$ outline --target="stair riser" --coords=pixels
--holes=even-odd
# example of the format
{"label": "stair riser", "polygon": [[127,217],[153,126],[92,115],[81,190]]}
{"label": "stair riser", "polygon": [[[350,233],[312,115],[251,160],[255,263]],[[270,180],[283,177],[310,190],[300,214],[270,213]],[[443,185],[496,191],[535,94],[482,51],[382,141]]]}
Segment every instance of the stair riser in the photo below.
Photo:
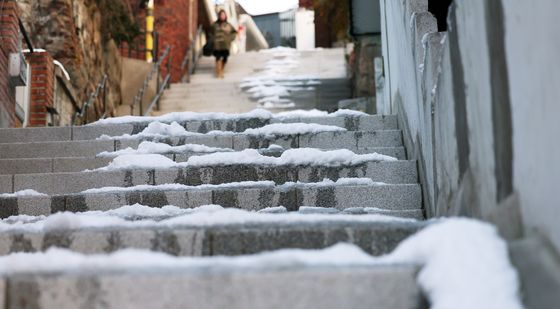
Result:
{"label": "stair riser", "polygon": [[336,186],[314,187],[285,190],[278,188],[248,188],[226,189],[196,189],[173,191],[145,191],[66,195],[54,196],[34,196],[14,198],[0,198],[0,218],[5,218],[16,215],[23,215],[40,216],[62,211],[78,212],[91,211],[105,211],[138,203],[145,206],[158,207],[172,205],[182,208],[193,208],[212,204],[241,209],[255,211],[270,207],[284,206],[290,211],[297,211],[300,206],[311,206],[330,208],[342,210],[357,207],[368,207],[389,210],[421,210],[421,193],[419,185],[388,185],[386,186]]}
{"label": "stair riser", "polygon": [[322,249],[342,242],[355,244],[372,255],[380,255],[389,253],[403,240],[423,227],[421,223],[351,223],[347,222],[343,223],[330,222],[326,224],[318,223],[274,224],[269,222],[260,224],[248,224],[243,226],[164,228],[153,227],[133,228],[103,228],[29,233],[19,232],[11,232],[0,235],[0,255],[23,251],[30,252],[44,251],[52,247],[64,248],[87,254],[111,252],[126,248],[145,249],[181,256],[242,255],[275,250],[283,248]]}
{"label": "stair riser", "polygon": [[[80,172],[87,169],[92,170],[107,166],[112,160],[112,158],[75,157],[73,158],[42,158],[20,159],[0,159],[0,175],[26,174],[49,173]],[[371,153],[375,152],[380,154],[394,157],[400,160],[406,160],[405,152],[403,147],[379,148],[361,149],[356,153]],[[177,162],[186,162],[192,156],[203,155],[207,153],[184,153],[180,154],[163,154],[167,157]],[[269,156],[279,157],[283,152],[265,152]]]}
{"label": "stair riser", "polygon": [[354,166],[342,167],[300,166],[273,166],[241,165],[198,167],[162,170],[143,170],[104,172],[43,174],[28,174],[9,176],[0,176],[0,188],[2,193],[30,189],[49,194],[59,194],[78,193],[88,189],[110,186],[125,187],[148,184],[155,185],[174,183],[189,185],[218,184],[247,181],[260,181],[269,180],[279,184],[298,181],[307,182],[322,182],[325,178],[333,180],[350,177],[370,178],[377,182],[384,182],[390,184],[412,184],[417,182],[416,161],[398,161],[396,162],[372,162]]}
{"label": "stair riser", "polygon": [[[193,132],[206,133],[214,130],[225,131],[242,132],[250,128],[256,128],[264,126],[271,123],[313,123],[343,127],[350,131],[394,130],[398,128],[396,116],[362,116],[360,117],[312,117],[285,119],[263,119],[255,118],[228,120],[218,120],[190,121],[181,123],[187,130]],[[145,123],[98,126],[62,127],[50,128],[1,129],[0,130],[0,144],[9,143],[41,142],[56,141],[85,140],[90,140],[95,139],[102,135],[111,135],[116,136],[126,134],[134,134],[143,130],[150,122]]]}
{"label": "stair riser", "polygon": [[287,149],[294,148],[309,148],[332,149],[344,148],[354,151],[368,147],[402,147],[402,135],[400,131],[385,130],[372,132],[326,132],[314,134],[280,136],[274,137],[261,137],[242,134],[234,135],[205,135],[176,138],[150,138],[119,140],[115,141],[109,140],[32,143],[3,144],[0,159],[21,158],[44,158],[67,157],[93,157],[102,152],[120,150],[130,147],[135,148],[143,141],[151,141],[164,143],[175,146],[189,144],[198,144],[221,148],[232,148],[236,150],[243,150],[249,148],[257,149],[266,148],[274,144],[279,145]]}
{"label": "stair riser", "polygon": [[322,308],[326,309],[355,308],[417,309],[421,303],[421,292],[415,281],[416,269],[412,267],[367,268],[361,267],[334,269],[287,270],[277,271],[271,270],[258,272],[249,270],[217,272],[206,269],[186,271],[179,269],[132,273],[123,273],[106,275],[94,274],[85,275],[15,276],[0,285],[5,291],[1,291],[7,298],[7,308],[16,308],[20,303],[36,304],[38,308],[83,308],[87,307],[113,309],[129,308],[146,309],[158,308],[177,309],[235,309],[258,308]]}

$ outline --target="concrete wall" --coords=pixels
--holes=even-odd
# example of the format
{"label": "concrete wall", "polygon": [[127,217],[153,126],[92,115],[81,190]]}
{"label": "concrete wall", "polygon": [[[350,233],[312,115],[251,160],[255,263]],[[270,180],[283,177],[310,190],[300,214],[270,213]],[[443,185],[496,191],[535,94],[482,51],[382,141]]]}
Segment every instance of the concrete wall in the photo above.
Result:
{"label": "concrete wall", "polygon": [[549,261],[557,261],[546,265],[555,265],[557,275],[559,268],[557,254],[560,244],[560,206],[555,192],[560,178],[560,163],[554,161],[560,154],[557,135],[560,130],[560,105],[557,101],[560,96],[560,61],[556,53],[560,48],[560,34],[557,29],[556,14],[560,9],[560,2],[552,0],[533,2],[518,0],[487,1],[483,0],[455,0],[449,12],[447,32],[437,33],[437,21],[428,11],[428,0],[380,0],[382,9],[383,51],[386,78],[384,110],[398,115],[411,159],[417,159],[423,186],[425,208],[428,217],[461,215],[489,221],[497,225],[503,236],[512,241],[536,235],[551,246],[541,245],[539,254],[551,248]]}
{"label": "concrete wall", "polygon": [[[123,97],[123,104],[117,107],[116,116],[131,115],[131,109],[130,107],[135,97],[152,69],[153,65],[142,60],[127,58],[123,58],[122,67],[123,76],[121,82]],[[157,80],[155,76],[150,82],[143,98],[143,112],[147,109],[151,100],[154,98],[157,91]],[[139,115],[140,110],[138,106],[134,106],[134,115]]]}
{"label": "concrete wall", "polygon": [[540,0],[536,2],[530,2],[519,0],[507,0],[508,4],[504,6],[504,11],[506,32],[505,39],[507,65],[509,73],[510,96],[513,127],[514,186],[519,194],[524,222],[528,228],[537,229],[549,236],[556,246],[560,248],[560,229],[558,223],[560,216],[560,203],[557,195],[560,177],[560,164],[554,160],[560,157],[560,146],[557,135],[560,130],[560,122],[558,118],[560,114],[560,62],[557,51],[560,50],[560,33],[558,29],[558,12],[560,12],[560,2],[553,0]]}

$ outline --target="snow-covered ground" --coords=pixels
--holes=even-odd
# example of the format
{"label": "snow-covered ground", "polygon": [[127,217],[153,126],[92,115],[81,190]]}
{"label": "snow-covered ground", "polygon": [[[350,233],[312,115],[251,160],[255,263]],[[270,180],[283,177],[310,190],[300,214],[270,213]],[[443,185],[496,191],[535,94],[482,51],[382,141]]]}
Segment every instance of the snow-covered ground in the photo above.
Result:
{"label": "snow-covered ground", "polygon": [[[176,257],[160,253],[138,250],[124,250],[108,255],[85,255],[58,249],[51,249],[43,253],[16,253],[0,258],[0,274],[7,275],[25,272],[55,272],[130,270],[152,268],[182,269],[208,267],[215,269],[277,269],[315,267],[377,266],[399,264],[419,265],[418,283],[428,298],[433,309],[523,309],[519,293],[520,283],[516,272],[509,259],[506,245],[493,226],[470,219],[447,219],[436,221],[401,243],[393,253],[379,257],[370,256],[354,245],[340,244],[321,250],[310,250],[288,249],[236,257]],[[228,211],[210,206],[206,210],[154,224],[171,224],[183,222],[198,224],[218,223],[225,216],[232,219],[226,222],[247,223],[249,217],[254,216],[269,220],[294,220],[296,216],[286,214],[248,214],[236,210]],[[28,223],[27,225],[41,225],[46,229],[54,224],[66,223],[69,227],[80,227],[84,224],[72,224],[78,215],[60,214],[54,215],[42,222]],[[316,220],[340,217],[336,215],[297,216],[301,220]],[[348,216],[354,220],[379,220],[379,216]],[[122,223],[118,217],[114,217],[114,223]],[[161,212],[171,212],[178,211],[168,209]],[[87,221],[94,221],[91,216]]]}

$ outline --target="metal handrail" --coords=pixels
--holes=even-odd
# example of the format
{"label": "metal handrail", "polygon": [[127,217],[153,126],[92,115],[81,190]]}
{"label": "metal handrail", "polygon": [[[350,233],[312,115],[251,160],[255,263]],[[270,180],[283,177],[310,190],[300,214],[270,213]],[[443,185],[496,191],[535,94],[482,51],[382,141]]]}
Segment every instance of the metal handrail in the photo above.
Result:
{"label": "metal handrail", "polygon": [[23,34],[24,40],[29,49],[30,53],[34,53],[34,48],[30,39],[27,31],[23,23],[19,17],[18,18],[18,23],[20,31]]}
{"label": "metal handrail", "polygon": [[[164,52],[154,64],[151,70],[148,75],[144,81],[142,86],[139,90],[135,96],[131,105],[130,104],[131,111],[131,115],[134,115],[134,110],[136,105],[140,106],[139,107],[139,114],[142,115],[144,114],[143,107],[143,101],[144,95],[150,83],[156,74],[158,86],[157,84],[157,92],[156,97],[160,92],[160,87],[159,83],[161,66],[167,57],[167,72],[169,76],[171,63],[169,55],[170,55],[171,47],[167,46]],[[160,104],[158,99],[157,103]],[[159,106],[158,104],[158,110]]]}
{"label": "metal handrail", "polygon": [[104,108],[106,111],[106,103],[105,99],[106,95],[106,85],[108,77],[107,74],[104,74],[102,79],[97,85],[94,92],[91,93],[87,102],[85,102],[81,109],[75,113],[72,120],[72,124],[74,125],[78,119],[84,119],[87,124],[87,113],[90,107],[97,99],[103,90],[104,104]]}
{"label": "metal handrail", "polygon": [[181,71],[186,73],[183,78],[184,82],[190,83],[191,75],[193,75],[197,64],[202,54],[202,46],[204,45],[202,41],[206,39],[202,26],[201,24],[197,29],[197,33],[195,37],[192,41],[186,53],[181,66]]}
{"label": "metal handrail", "polygon": [[158,92],[149,105],[147,110],[144,116],[148,116],[152,111],[154,107],[158,104],[160,98],[164,91],[167,87],[171,78],[171,74],[169,73],[168,73],[163,82]]}

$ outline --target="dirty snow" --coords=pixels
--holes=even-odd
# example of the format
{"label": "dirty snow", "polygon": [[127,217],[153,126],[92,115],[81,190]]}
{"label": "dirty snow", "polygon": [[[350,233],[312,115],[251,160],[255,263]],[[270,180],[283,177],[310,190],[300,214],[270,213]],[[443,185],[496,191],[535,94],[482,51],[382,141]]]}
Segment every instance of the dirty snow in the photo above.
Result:
{"label": "dirty snow", "polygon": [[[16,253],[6,256],[0,257],[0,274],[8,275],[26,272],[38,272],[109,271],[138,270],[152,268],[184,269],[202,267],[209,267],[226,269],[239,268],[261,269],[315,267],[350,267],[354,266],[375,267],[386,265],[418,265],[420,269],[418,283],[427,296],[432,309],[497,309],[523,309],[519,293],[519,278],[509,259],[506,243],[501,239],[493,226],[473,220],[465,219],[448,219],[437,221],[402,242],[393,253],[379,257],[372,257],[356,246],[348,244],[340,244],[321,250],[286,249],[246,256],[230,257],[176,257],[160,253],[129,249],[110,254],[96,255],[85,255],[59,249],[51,249],[43,253]],[[159,223],[168,225],[172,222],[180,223],[184,217],[202,225],[221,221],[209,219],[232,215],[232,221],[247,223],[246,217],[240,220],[240,216],[249,216],[279,220],[295,219],[302,220],[343,217],[350,218],[354,221],[371,216],[307,215],[252,213],[247,213],[237,210],[227,211],[216,208]]]}
{"label": "dirty snow", "polygon": [[179,146],[172,146],[168,144],[148,141],[143,141],[136,149],[129,147],[122,150],[109,152],[107,151],[99,153],[96,157],[114,157],[122,155],[156,154],[171,154],[194,153],[203,153],[226,152],[233,152],[233,149],[227,148],[221,148],[209,147],[205,145],[195,144],[187,144]]}

